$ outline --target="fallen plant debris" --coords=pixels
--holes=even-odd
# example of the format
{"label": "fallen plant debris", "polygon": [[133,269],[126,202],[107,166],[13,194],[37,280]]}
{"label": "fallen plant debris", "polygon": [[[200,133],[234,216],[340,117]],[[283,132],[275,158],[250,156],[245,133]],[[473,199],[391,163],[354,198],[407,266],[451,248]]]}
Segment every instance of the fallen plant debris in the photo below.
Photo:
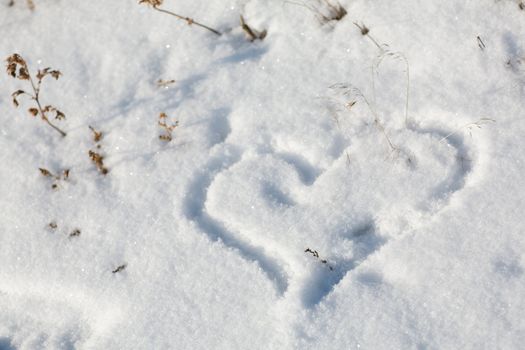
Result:
{"label": "fallen plant debris", "polygon": [[338,2],[332,3],[331,0],[324,0],[323,2],[328,10],[328,15],[325,20],[328,19],[328,21],[338,21],[342,19],[346,16],[347,12],[345,8]]}
{"label": "fallen plant debris", "polygon": [[170,85],[175,83],[176,81],[175,79],[167,80],[159,79],[156,84],[157,84],[157,87],[161,87],[168,88],[169,86]]}
{"label": "fallen plant debris", "polygon": [[49,177],[53,176],[51,172],[44,168],[39,168],[40,171],[43,176]]}
{"label": "fallen plant debris", "polygon": [[[76,228],[71,231],[72,232],[67,233],[61,232],[66,235],[70,238],[70,239],[81,235],[81,230],[78,228]],[[52,231],[57,231],[58,227],[57,221],[53,220],[46,226]]]}
{"label": "fallen plant debris", "polygon": [[81,230],[77,228],[78,229],[74,229],[69,235],[69,238],[77,237],[81,235]]}
{"label": "fallen plant debris", "polygon": [[486,47],[485,43],[483,41],[480,36],[477,36],[477,40],[479,48],[483,51]]}
{"label": "fallen plant debris", "polygon": [[217,30],[203,24],[195,21],[194,19],[177,14],[173,12],[160,8],[158,7],[163,4],[163,0],[140,0],[138,4],[146,4],[150,6],[155,10],[161,12],[171,15],[179,19],[186,21],[188,25],[195,25],[201,27],[210,31],[219,36],[222,34]]}
{"label": "fallen plant debris", "polygon": [[128,264],[123,264],[119,266],[113,270],[112,271],[113,275],[114,274],[118,273],[126,269],[127,265]]}
{"label": "fallen plant debris", "polygon": [[326,259],[321,259],[318,252],[309,248],[306,248],[304,252],[307,253],[311,253],[313,257],[323,264],[324,264],[332,271],[335,269],[330,265]]}
{"label": "fallen plant debris", "polygon": [[[102,132],[98,131],[94,128],[91,126],[89,126],[89,129],[92,131],[93,135],[93,141],[96,143],[100,142],[103,136]],[[98,145],[98,148],[100,148],[100,145]]]}
{"label": "fallen plant debris", "polygon": [[363,23],[359,24],[356,22],[354,22],[354,25],[358,27],[360,30],[362,35],[368,37],[382,52],[383,50],[383,49],[379,43],[378,43],[374,37],[370,35],[370,29],[365,25]]}
{"label": "fallen plant debris", "polygon": [[103,161],[104,157],[100,154],[92,150],[89,150],[88,154],[90,158],[95,165],[97,169],[101,174],[106,175],[109,171],[104,165]]}
{"label": "fallen plant debris", "polygon": [[[35,8],[34,2],[31,0],[26,0],[26,3],[28,7],[30,10],[34,10]],[[14,0],[10,0],[10,2],[8,4],[9,8],[10,7],[14,6],[15,2]]]}
{"label": "fallen plant debris", "polygon": [[266,29],[260,32],[256,30],[251,28],[245,21],[243,16],[241,14],[240,17],[240,21],[241,27],[246,34],[248,40],[252,42],[256,40],[264,40],[267,34],[267,33]]}
{"label": "fallen plant debris", "polygon": [[162,128],[164,132],[160,136],[159,134],[159,139],[163,141],[170,142],[172,139],[172,133],[175,128],[179,125],[179,122],[177,121],[170,125],[167,124],[167,121],[168,117],[166,113],[162,112],[159,116],[158,125]]}
{"label": "fallen plant debris", "polygon": [[516,73],[520,72],[523,64],[524,64],[525,60],[525,57],[511,57],[506,61],[505,66],[510,69]]}
{"label": "fallen plant debris", "polygon": [[289,0],[284,3],[288,3],[306,8],[313,13],[320,23],[323,24],[333,21],[338,21],[342,19],[346,16],[347,12],[345,8],[337,1],[333,2],[332,0],[319,0],[299,1],[295,1]]}
{"label": "fallen plant debris", "polygon": [[12,93],[13,104],[18,108],[19,104],[17,98],[22,95],[25,95],[35,102],[36,106],[28,109],[29,113],[34,117],[40,115],[41,119],[64,137],[66,136],[66,133],[49,121],[48,113],[54,112],[56,121],[65,119],[65,115],[55,107],[51,105],[42,106],[40,99],[41,85],[43,80],[46,76],[50,76],[58,80],[62,72],[50,68],[46,68],[42,70],[38,69],[36,76],[36,82],[29,72],[29,70],[26,62],[20,55],[15,53],[10,56],[6,59],[7,63],[7,74],[16,79],[29,81],[32,91],[33,92],[27,92],[24,90],[18,90]]}
{"label": "fallen plant debris", "polygon": [[58,187],[59,182],[62,181],[68,180],[70,172],[70,170],[66,169],[61,172],[57,175],[54,174],[50,171],[44,168],[39,168],[39,170],[42,176],[49,178],[53,180],[51,188],[55,189],[59,188]]}
{"label": "fallen plant debris", "polygon": [[[102,175],[106,175],[109,171],[104,164],[104,156],[98,152],[93,150],[89,150],[88,153],[90,159],[95,165],[97,169]],[[103,137],[103,133],[97,130],[93,127],[89,125],[89,128],[92,133],[93,140],[95,144],[96,149],[99,150],[102,148],[100,142]]]}

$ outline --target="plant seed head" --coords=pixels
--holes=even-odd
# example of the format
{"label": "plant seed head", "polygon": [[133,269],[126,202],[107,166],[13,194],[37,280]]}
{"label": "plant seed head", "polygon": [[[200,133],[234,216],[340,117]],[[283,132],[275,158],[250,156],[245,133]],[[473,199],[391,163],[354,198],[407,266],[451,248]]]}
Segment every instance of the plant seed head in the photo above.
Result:
{"label": "plant seed head", "polygon": [[140,0],[139,3],[139,4],[143,4],[144,3],[151,6],[156,7],[162,5],[163,1],[164,0]]}

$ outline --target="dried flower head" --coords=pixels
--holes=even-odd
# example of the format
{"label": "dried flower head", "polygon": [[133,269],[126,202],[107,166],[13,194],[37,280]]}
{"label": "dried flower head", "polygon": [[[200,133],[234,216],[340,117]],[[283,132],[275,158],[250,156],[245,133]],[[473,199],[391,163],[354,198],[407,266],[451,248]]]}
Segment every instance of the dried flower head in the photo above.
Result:
{"label": "dried flower head", "polygon": [[52,181],[51,188],[55,189],[59,189],[59,184],[61,181],[65,181],[69,179],[70,170],[66,169],[56,175],[47,169],[43,168],[38,168],[42,176],[48,178]]}
{"label": "dried flower head", "polygon": [[162,5],[163,1],[164,0],[140,0],[139,3],[140,4],[146,3],[144,4],[146,4],[154,7]]}
{"label": "dried flower head", "polygon": [[50,75],[57,80],[63,74],[59,71],[57,70],[53,70],[49,67],[42,70],[38,70],[38,72],[36,76],[39,80],[42,80],[46,75]]}
{"label": "dried flower head", "polygon": [[89,126],[89,129],[92,131],[93,135],[93,141],[96,143],[102,140],[103,135],[101,131],[97,131],[96,129],[91,126]]}
{"label": "dried flower head", "polygon": [[162,112],[159,116],[158,125],[162,128],[164,132],[160,135],[159,134],[159,139],[168,142],[172,140],[172,133],[175,128],[179,125],[179,122],[177,121],[170,125],[168,125],[167,121],[168,117],[166,113]]}
{"label": "dried flower head", "polygon": [[88,154],[90,158],[97,168],[101,174],[105,175],[109,172],[107,168],[105,167],[103,162],[104,158],[102,155],[94,151],[90,150]]}
{"label": "dried flower head", "polygon": [[47,177],[51,177],[53,176],[51,172],[48,170],[44,168],[39,168],[39,170],[43,176]]}
{"label": "dried flower head", "polygon": [[364,24],[361,24],[361,25],[355,22],[353,23],[360,29],[361,33],[363,36],[368,34],[370,30],[369,30],[368,26],[367,28]]}
{"label": "dried flower head", "polygon": [[33,117],[36,117],[37,116],[39,112],[37,108],[29,108],[28,111]]}
{"label": "dried flower head", "polygon": [[25,60],[18,54],[14,53],[6,59],[7,65],[7,73],[14,78],[17,78],[22,79],[26,77],[27,73],[27,65]]}
{"label": "dried flower head", "polygon": [[332,21],[338,21],[345,17],[347,13],[346,9],[336,0],[295,0],[293,1],[285,1],[285,2],[293,5],[297,5],[305,8],[312,12],[321,24],[328,23]]}

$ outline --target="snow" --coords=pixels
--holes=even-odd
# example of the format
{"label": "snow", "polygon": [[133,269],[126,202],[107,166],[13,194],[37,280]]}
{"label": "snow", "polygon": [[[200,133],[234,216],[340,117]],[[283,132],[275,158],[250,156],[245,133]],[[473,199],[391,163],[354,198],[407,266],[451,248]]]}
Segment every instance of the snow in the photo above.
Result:
{"label": "snow", "polygon": [[[220,36],[135,2],[40,0],[32,12],[19,0],[10,8],[7,0],[0,3],[0,52],[4,58],[16,52],[27,60],[31,72],[48,67],[61,70],[63,77],[43,80],[41,99],[65,112],[67,119],[56,123],[69,134],[65,137],[26,113],[32,102],[20,97],[21,107],[12,106],[10,94],[28,83],[0,75],[0,349],[521,349],[525,341],[524,174],[525,14],[514,1],[341,0],[348,13],[342,20],[321,24],[308,8],[280,0],[167,1],[161,6],[222,31]],[[159,113],[179,122],[171,142],[160,141]],[[264,41],[248,42],[239,24],[240,13],[253,29],[269,31]],[[102,153],[109,173],[102,176],[88,157],[89,149]],[[53,180],[40,175],[39,167],[57,174],[70,168],[70,176],[52,189]],[[98,149],[88,125],[103,133]],[[158,88],[158,79],[177,81]],[[356,24],[371,29],[363,36]]]}

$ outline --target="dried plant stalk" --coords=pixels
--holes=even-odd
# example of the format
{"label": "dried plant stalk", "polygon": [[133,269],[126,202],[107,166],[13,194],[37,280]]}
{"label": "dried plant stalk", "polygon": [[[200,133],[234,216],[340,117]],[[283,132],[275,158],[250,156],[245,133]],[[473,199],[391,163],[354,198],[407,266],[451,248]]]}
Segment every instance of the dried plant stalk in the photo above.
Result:
{"label": "dried plant stalk", "polygon": [[323,24],[333,21],[339,21],[347,15],[346,9],[338,2],[332,3],[332,0],[313,0],[309,1],[295,0],[286,0],[285,3],[287,3],[303,7],[314,13],[319,22]]}
{"label": "dried plant stalk", "polygon": [[452,136],[456,134],[462,130],[467,130],[470,136],[472,137],[472,132],[475,128],[480,129],[482,129],[483,125],[494,123],[497,122],[493,119],[485,117],[478,119],[477,121],[466,124],[458,128],[454,131],[443,137],[440,141],[441,142],[445,141],[446,140]]}
{"label": "dried plant stalk", "polygon": [[40,115],[41,119],[64,137],[66,136],[66,133],[49,121],[48,113],[54,112],[56,121],[65,119],[65,115],[55,107],[50,105],[42,106],[40,99],[40,94],[42,81],[46,76],[50,76],[58,80],[61,75],[62,75],[60,71],[47,68],[38,71],[35,77],[37,81],[31,76],[26,62],[20,55],[15,53],[10,56],[6,59],[7,65],[7,74],[16,79],[29,81],[32,91],[33,92],[27,92],[24,90],[18,90],[12,93],[13,104],[17,107],[19,106],[18,97],[22,95],[26,95],[36,103],[36,106],[28,109],[28,112],[34,117]]}
{"label": "dried plant stalk", "polygon": [[179,19],[186,21],[188,25],[192,25],[193,24],[208,30],[219,36],[222,34],[217,30],[198,22],[197,22],[193,19],[192,18],[183,16],[167,10],[158,7],[163,4],[163,0],[140,0],[138,4],[143,4],[143,3],[151,6],[154,10],[168,14],[173,16]]}

